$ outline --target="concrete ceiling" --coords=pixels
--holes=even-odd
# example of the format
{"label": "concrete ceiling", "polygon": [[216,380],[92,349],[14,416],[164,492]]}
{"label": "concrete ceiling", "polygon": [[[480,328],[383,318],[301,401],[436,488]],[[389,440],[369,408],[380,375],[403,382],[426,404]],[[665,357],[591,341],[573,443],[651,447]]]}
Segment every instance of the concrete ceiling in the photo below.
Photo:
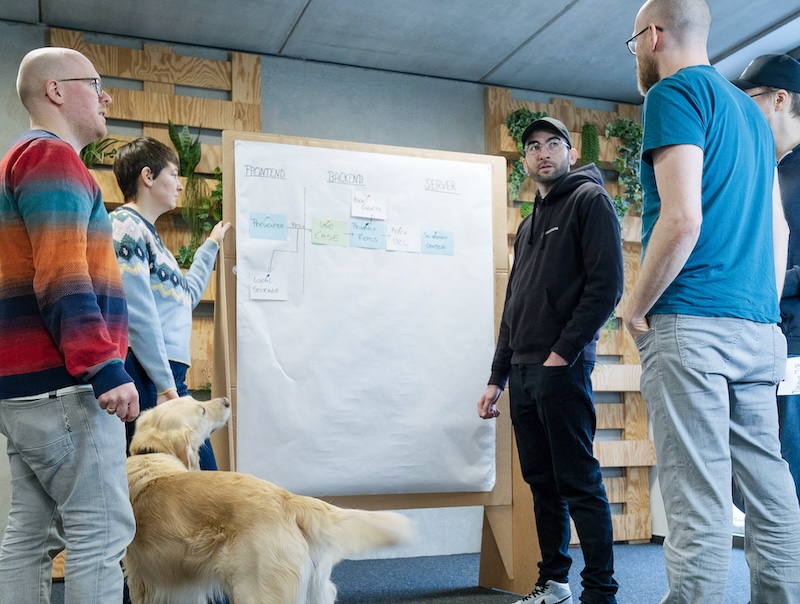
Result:
{"label": "concrete ceiling", "polygon": [[[167,0],[0,0],[0,19],[164,42],[201,46],[346,65],[573,96],[637,103],[641,101],[635,86],[635,59],[627,52],[624,42],[632,33],[634,18],[641,3],[636,0]],[[800,54],[800,0],[709,0],[714,20],[709,41],[709,56],[727,78],[736,77],[753,56],[770,52]]]}

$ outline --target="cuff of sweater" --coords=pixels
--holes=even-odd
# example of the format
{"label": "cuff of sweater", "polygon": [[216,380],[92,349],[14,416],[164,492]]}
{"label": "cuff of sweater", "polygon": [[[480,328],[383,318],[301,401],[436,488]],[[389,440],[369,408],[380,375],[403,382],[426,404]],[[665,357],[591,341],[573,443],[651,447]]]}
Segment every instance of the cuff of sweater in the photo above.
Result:
{"label": "cuff of sweater", "polygon": [[562,340],[558,340],[551,350],[551,351],[556,353],[569,363],[570,367],[574,364],[583,349],[581,348],[575,348]]}
{"label": "cuff of sweater", "polygon": [[497,386],[502,390],[504,390],[508,379],[507,375],[500,374],[493,371],[488,382],[488,385],[493,385]]}
{"label": "cuff of sweater", "polygon": [[94,392],[96,398],[108,391],[123,384],[133,382],[133,379],[126,373],[122,360],[114,360],[103,367],[89,380]]}

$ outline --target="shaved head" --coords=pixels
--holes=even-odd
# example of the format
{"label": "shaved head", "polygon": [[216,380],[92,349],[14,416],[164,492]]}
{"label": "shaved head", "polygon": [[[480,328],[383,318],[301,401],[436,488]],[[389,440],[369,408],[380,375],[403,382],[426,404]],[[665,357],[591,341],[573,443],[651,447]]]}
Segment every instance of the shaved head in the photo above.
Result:
{"label": "shaved head", "polygon": [[43,99],[45,95],[45,87],[48,80],[58,79],[69,73],[73,67],[80,67],[82,63],[91,65],[87,58],[77,51],[68,48],[46,47],[31,51],[24,57],[20,65],[16,84],[19,97],[25,107],[30,111],[38,99]]}
{"label": "shaved head", "polygon": [[106,135],[107,130],[105,117],[108,105],[112,102],[111,96],[103,90],[99,74],[90,60],[80,52],[68,48],[46,47],[31,51],[21,60],[17,80],[17,92],[30,117],[31,129],[47,130],[70,144],[78,151],[87,144]]}
{"label": "shaved head", "polygon": [[637,18],[637,27],[644,27],[649,23],[654,23],[666,29],[680,44],[690,46],[701,45],[705,47],[711,24],[711,12],[706,0],[648,0],[642,7]]}

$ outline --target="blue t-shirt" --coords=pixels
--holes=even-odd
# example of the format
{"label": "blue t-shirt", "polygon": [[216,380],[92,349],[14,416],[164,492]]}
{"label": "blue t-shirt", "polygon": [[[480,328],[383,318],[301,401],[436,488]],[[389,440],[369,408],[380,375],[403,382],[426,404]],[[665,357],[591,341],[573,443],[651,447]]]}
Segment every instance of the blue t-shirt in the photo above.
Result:
{"label": "blue t-shirt", "polygon": [[640,176],[643,187],[642,242],[644,257],[653,227],[660,213],[661,201],[657,191],[651,151],[665,146],[689,144],[703,149],[702,204],[703,220],[698,241],[684,267],[653,307],[653,314],[675,313],[701,316],[741,318],[763,323],[776,323],[779,317],[773,257],[772,226],[772,193],[775,165],[774,142],[767,122],[757,105],[710,66],[693,66],[682,69],[654,85],[647,94],[643,110],[643,138]]}

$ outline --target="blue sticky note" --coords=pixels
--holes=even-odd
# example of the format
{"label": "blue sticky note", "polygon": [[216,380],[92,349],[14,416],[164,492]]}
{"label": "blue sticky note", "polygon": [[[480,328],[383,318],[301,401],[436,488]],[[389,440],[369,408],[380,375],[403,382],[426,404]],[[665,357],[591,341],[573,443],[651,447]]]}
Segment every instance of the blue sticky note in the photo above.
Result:
{"label": "blue sticky note", "polygon": [[385,223],[378,221],[370,221],[353,219],[350,225],[350,246],[373,249],[383,249],[385,246]]}
{"label": "blue sticky note", "polygon": [[251,238],[258,239],[287,241],[288,237],[288,222],[287,215],[283,214],[275,214],[256,212],[251,212],[249,218],[249,233]]}
{"label": "blue sticky note", "polygon": [[426,254],[449,255],[454,255],[454,233],[449,231],[427,230],[423,230],[421,236],[421,253]]}

